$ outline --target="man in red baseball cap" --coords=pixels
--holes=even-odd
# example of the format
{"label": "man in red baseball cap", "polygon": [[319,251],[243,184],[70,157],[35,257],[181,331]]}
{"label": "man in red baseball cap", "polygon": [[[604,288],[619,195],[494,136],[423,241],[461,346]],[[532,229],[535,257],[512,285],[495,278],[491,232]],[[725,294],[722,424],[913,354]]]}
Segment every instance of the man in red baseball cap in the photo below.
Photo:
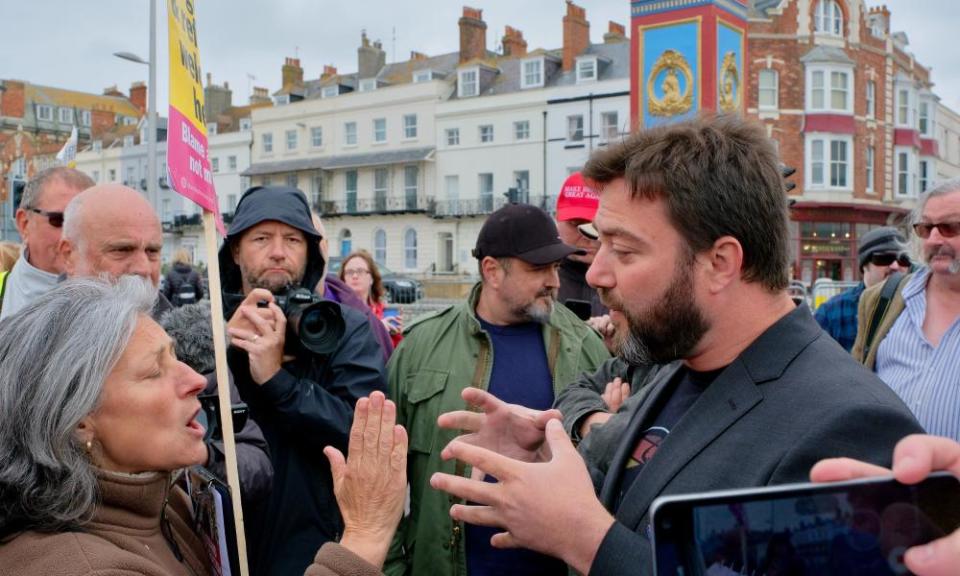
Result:
{"label": "man in red baseball cap", "polygon": [[[598,208],[599,202],[597,194],[584,180],[580,172],[575,172],[566,179],[559,194],[557,203],[556,220],[558,231],[563,242],[581,249],[586,254],[571,254],[562,261],[559,271],[560,285],[558,296],[559,301],[566,304],[584,319],[601,316],[607,313],[607,308],[602,304],[596,291],[587,284],[585,276],[599,246],[599,241],[585,236],[578,231],[578,226],[592,222]],[[589,313],[585,304],[589,303]]]}

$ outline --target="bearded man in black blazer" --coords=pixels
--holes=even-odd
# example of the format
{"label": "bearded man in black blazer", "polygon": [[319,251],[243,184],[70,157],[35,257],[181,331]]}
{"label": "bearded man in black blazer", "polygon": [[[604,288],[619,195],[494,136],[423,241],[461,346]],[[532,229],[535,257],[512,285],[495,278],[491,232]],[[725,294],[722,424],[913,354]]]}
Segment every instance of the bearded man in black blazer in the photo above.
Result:
{"label": "bearded man in black blazer", "polygon": [[[589,471],[553,412],[531,414],[505,404],[480,390],[467,390],[463,397],[483,410],[444,414],[439,425],[477,431],[451,442],[443,452],[498,478],[498,484],[437,474],[431,484],[463,500],[451,507],[451,515],[464,522],[503,527],[493,545],[527,547],[559,557],[581,574],[647,574],[652,572],[648,508],[656,496],[804,481],[818,459],[843,455],[888,467],[897,440],[922,430],[895,393],[857,363],[820,328],[805,305],[797,307],[788,295],[790,239],[787,201],[776,152],[760,126],[732,116],[706,116],[641,132],[592,156],[583,173],[600,192],[600,207],[594,223],[602,244],[587,277],[611,311],[620,358],[632,365],[668,364],[642,390],[643,396],[605,423],[623,431],[592,447],[606,454]],[[578,430],[580,422],[566,422],[568,430]]]}

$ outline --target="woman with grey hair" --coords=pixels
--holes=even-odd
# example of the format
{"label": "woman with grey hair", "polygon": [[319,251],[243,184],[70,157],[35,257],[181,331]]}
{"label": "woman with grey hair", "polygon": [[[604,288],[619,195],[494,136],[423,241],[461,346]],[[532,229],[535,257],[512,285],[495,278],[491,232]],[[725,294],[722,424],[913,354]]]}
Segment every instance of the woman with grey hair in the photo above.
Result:
{"label": "woman with grey hair", "polygon": [[[0,515],[0,573],[21,576],[123,574],[154,576],[203,576],[211,573],[207,552],[195,532],[188,496],[172,479],[178,470],[207,461],[203,427],[195,421],[201,407],[197,398],[206,380],[176,358],[172,341],[150,315],[157,292],[147,280],[125,275],[114,285],[96,279],[72,279],[61,284],[0,324]],[[405,495],[407,438],[403,428],[395,424],[396,406],[377,391],[357,403],[347,457],[332,447],[326,447],[345,528],[340,544],[326,543],[306,571],[307,576],[378,575],[401,514]]]}
{"label": "woman with grey hair", "polygon": [[149,316],[157,290],[138,277],[123,277],[114,285],[91,279],[67,280],[0,325],[0,470],[0,565],[3,573],[27,576],[46,574],[96,574],[113,570],[142,575],[205,575],[210,573],[206,550],[193,530],[189,499],[172,481],[173,472],[207,460],[202,428],[195,419],[201,408],[197,398],[206,380],[176,359],[170,338]]}

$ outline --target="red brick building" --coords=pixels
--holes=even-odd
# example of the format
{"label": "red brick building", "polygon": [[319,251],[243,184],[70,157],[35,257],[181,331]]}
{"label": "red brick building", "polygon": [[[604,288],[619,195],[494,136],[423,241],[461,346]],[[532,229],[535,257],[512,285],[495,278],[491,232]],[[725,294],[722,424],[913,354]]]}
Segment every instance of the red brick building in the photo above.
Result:
{"label": "red brick building", "polygon": [[134,128],[146,109],[146,86],[141,82],[132,84],[128,97],[114,87],[108,88],[100,95],[38,85],[23,81],[7,79],[0,81],[0,175],[4,184],[0,193],[0,201],[6,200],[7,190],[6,182],[10,175],[28,179],[41,170],[54,164],[56,155],[69,137],[74,126],[78,129],[79,149],[118,127],[127,126]]}
{"label": "red brick building", "polygon": [[885,7],[871,8],[862,0],[753,0],[749,17],[747,114],[760,120],[778,146],[784,164],[796,167],[792,229],[795,277],[807,283],[823,276],[843,280],[860,279],[856,256],[857,238],[874,226],[900,224],[919,194],[929,186],[936,173],[937,145],[934,128],[937,98],[932,92],[929,70],[918,64],[907,50],[906,34],[890,32],[890,13]]}

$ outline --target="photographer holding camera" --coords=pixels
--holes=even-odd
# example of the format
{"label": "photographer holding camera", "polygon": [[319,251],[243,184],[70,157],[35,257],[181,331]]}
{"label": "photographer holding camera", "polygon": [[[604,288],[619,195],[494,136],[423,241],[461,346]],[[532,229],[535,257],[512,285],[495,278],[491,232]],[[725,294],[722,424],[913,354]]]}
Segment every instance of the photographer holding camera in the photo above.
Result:
{"label": "photographer holding camera", "polygon": [[329,465],[321,452],[326,445],[346,450],[356,400],[386,386],[383,356],[365,317],[357,311],[323,300],[311,291],[323,275],[324,261],[319,250],[320,235],[312,224],[308,203],[302,192],[292,187],[251,187],[241,199],[219,256],[225,313],[230,344],[227,360],[241,395],[268,442],[275,473],[273,491],[263,513],[246,521],[252,574],[301,574],[321,544],[335,539],[341,528],[333,491]]}

